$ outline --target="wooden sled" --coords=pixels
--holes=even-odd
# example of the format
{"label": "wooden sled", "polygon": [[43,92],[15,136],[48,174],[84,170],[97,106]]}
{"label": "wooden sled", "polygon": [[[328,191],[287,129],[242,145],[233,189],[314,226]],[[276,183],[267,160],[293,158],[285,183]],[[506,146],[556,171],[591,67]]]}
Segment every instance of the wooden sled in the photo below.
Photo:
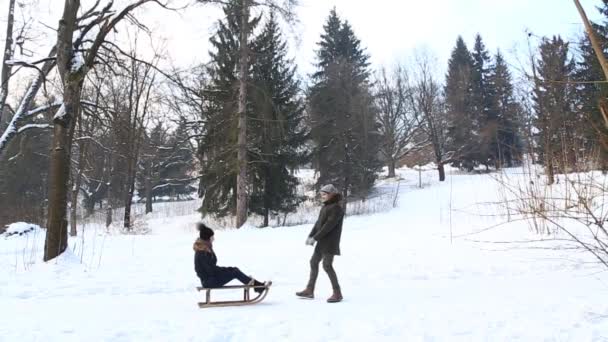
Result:
{"label": "wooden sled", "polygon": [[[206,295],[205,298],[205,302],[199,302],[198,305],[201,308],[214,307],[237,306],[250,305],[258,303],[262,301],[266,296],[272,283],[271,280],[265,284],[258,286],[251,285],[247,285],[225,286],[217,288],[211,288],[197,287],[197,291],[205,291]],[[243,289],[243,300],[222,301],[214,302],[211,301],[211,290],[224,290],[226,289]],[[255,288],[264,288],[264,291],[251,298],[250,294],[250,290]]]}

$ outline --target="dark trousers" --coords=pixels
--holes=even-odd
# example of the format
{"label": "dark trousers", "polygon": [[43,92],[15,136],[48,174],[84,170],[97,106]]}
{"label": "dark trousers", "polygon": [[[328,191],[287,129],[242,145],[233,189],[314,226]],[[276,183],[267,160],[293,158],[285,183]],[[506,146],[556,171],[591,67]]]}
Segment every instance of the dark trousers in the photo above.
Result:
{"label": "dark trousers", "polygon": [[322,265],[330,280],[333,290],[339,290],[340,288],[336,273],[333,267],[333,263],[334,255],[330,254],[323,254],[315,250],[310,260],[310,276],[307,288],[314,290],[319,271],[319,264],[322,260]]}
{"label": "dark trousers", "polygon": [[225,285],[231,281],[237,279],[244,284],[248,284],[252,279],[246,275],[239,269],[235,267],[218,267],[215,277],[209,278],[203,281],[203,287],[210,288],[214,288],[221,287]]}

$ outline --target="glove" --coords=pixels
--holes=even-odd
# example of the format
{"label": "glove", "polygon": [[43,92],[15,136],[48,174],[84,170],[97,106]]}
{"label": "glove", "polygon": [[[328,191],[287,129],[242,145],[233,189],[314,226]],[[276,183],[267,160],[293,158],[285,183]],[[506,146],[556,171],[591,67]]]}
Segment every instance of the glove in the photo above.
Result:
{"label": "glove", "polygon": [[310,246],[314,245],[315,241],[314,238],[310,237],[309,236],[306,240],[306,245],[310,245]]}

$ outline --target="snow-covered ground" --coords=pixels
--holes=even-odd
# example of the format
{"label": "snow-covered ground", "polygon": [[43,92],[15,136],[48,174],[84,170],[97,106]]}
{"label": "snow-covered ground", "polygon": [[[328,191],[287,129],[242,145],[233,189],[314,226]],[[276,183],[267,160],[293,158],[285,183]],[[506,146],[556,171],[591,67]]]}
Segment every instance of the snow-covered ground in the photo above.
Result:
{"label": "snow-covered ground", "polygon": [[327,277],[321,270],[315,300],[300,300],[293,295],[306,284],[311,248],[303,244],[311,224],[283,228],[227,230],[216,230],[215,248],[221,265],[234,265],[262,280],[272,279],[274,284],[265,302],[253,306],[199,309],[195,303],[204,296],[194,291],[199,282],[194,273],[192,244],[195,236],[196,215],[152,219],[147,223],[152,232],[145,236],[109,234],[88,227],[84,235],[71,239],[69,252],[46,264],[41,262],[45,231],[37,229],[27,234],[0,238],[0,341],[391,341],[608,341],[608,276],[588,255],[573,251],[538,249],[536,244],[505,244],[496,242],[536,239],[523,221],[475,233],[505,220],[496,208],[486,203],[500,200],[498,184],[488,175],[449,174],[446,182],[440,184],[434,171],[423,172],[422,189],[418,188],[418,172],[400,169],[401,182],[380,180],[377,190],[394,193],[399,183],[397,207],[382,213],[348,217],[345,222],[342,241],[342,256],[336,258],[335,265],[345,298],[342,303],[329,304],[324,301],[331,291]]}

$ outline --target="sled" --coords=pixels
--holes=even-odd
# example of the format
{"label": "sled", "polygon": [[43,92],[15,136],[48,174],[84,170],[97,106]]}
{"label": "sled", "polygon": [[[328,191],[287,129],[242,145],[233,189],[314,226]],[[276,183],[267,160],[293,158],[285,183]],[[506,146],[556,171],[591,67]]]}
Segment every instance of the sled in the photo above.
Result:
{"label": "sled", "polygon": [[[197,287],[197,291],[205,291],[205,302],[199,302],[198,305],[201,308],[214,307],[237,306],[249,305],[256,304],[262,301],[266,296],[272,283],[271,280],[263,285],[246,285],[226,286],[215,288],[211,288]],[[243,300],[219,301],[215,302],[211,301],[211,290],[233,290],[235,289],[243,289]],[[264,288],[264,291],[258,294],[252,298],[249,291],[256,288]]]}

